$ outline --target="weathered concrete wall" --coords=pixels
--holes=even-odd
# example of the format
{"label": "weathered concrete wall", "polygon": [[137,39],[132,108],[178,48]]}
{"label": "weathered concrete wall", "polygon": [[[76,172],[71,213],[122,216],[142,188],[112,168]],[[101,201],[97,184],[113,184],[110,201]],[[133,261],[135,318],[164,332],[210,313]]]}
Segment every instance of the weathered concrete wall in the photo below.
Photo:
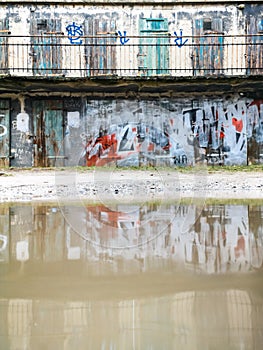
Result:
{"label": "weathered concrete wall", "polygon": [[[174,166],[179,165],[194,165],[198,163],[219,164],[247,164],[247,161],[256,163],[263,161],[262,146],[263,139],[262,118],[263,106],[260,101],[241,99],[238,95],[231,98],[167,99],[153,100],[87,100],[83,117],[80,137],[85,147],[85,161],[88,166],[95,165],[103,165],[112,162],[118,165],[141,165],[146,164]],[[76,127],[68,120],[68,142],[77,145],[70,136],[71,132],[76,133]]]}
{"label": "weathered concrete wall", "polygon": [[[226,45],[231,34],[237,44],[245,44],[239,36],[246,33],[255,34],[262,32],[263,5],[247,3],[243,7],[233,3],[209,4],[205,2],[196,6],[187,3],[165,4],[139,3],[127,6],[117,6],[110,2],[106,4],[82,3],[53,5],[43,2],[29,3],[0,3],[1,33],[12,32],[8,42],[10,51],[1,50],[0,70],[8,68],[12,77],[0,79],[1,106],[0,115],[0,145],[1,165],[23,166],[82,165],[100,165],[113,163],[120,165],[136,165],[151,164],[177,166],[194,165],[198,163],[237,164],[262,163],[262,117],[262,89],[261,76],[262,44],[254,39],[258,51],[250,53],[250,60],[257,63],[255,82],[243,80],[250,72],[247,65],[248,56],[237,51],[227,55],[219,53],[218,61],[209,50],[209,57],[200,55],[201,51],[187,52],[184,36],[203,35],[206,31],[220,33]],[[236,81],[208,79],[200,85],[196,79],[181,81],[175,80],[175,76],[164,76],[156,78],[137,76],[140,50],[131,51],[124,46],[133,40],[128,36],[142,34],[148,21],[163,20],[162,33],[177,33],[174,44],[164,56],[166,62],[179,69],[185,64],[193,75],[193,62],[198,62],[199,66],[207,69],[216,62],[219,71],[230,61],[244,68],[242,79]],[[117,39],[125,49],[121,52],[111,52],[109,61],[116,66],[129,70],[134,69],[133,80],[127,81],[129,76],[115,77],[99,80],[96,70],[100,56],[100,47],[94,51],[85,51],[82,46],[83,36],[110,32],[117,33]],[[76,49],[76,60],[69,62],[75,73],[67,73],[69,57],[65,52],[56,51],[54,56],[49,50],[35,59],[34,44],[29,35],[42,35],[46,33],[64,33],[63,41]],[[51,62],[65,69],[65,76],[43,75],[40,69]],[[15,34],[31,52],[22,53],[14,46]],[[96,73],[92,76],[88,70],[90,57],[98,60],[92,63]],[[27,80],[30,73],[19,67],[33,67],[34,77]],[[77,69],[82,63],[85,58],[84,77]],[[238,74],[234,64],[228,72],[230,76]],[[69,34],[72,29],[77,30],[75,39]],[[103,64],[105,68],[109,67],[107,59]]]}
{"label": "weathered concrete wall", "polygon": [[25,99],[25,108],[21,110],[21,100],[11,100],[10,144],[7,138],[5,142],[6,149],[10,148],[11,166],[61,166],[68,165],[99,166],[111,164],[121,166],[157,165],[172,166],[187,166],[199,164],[254,164],[263,163],[263,105],[261,99],[253,99],[236,95],[221,97],[164,98],[154,99],[93,98],[81,93],[78,97],[58,97],[46,98],[34,97]]}
{"label": "weathered concrete wall", "polygon": [[[61,21],[61,31],[66,34],[67,32],[66,28],[70,23],[74,22],[79,25],[83,25],[85,21],[90,20],[99,19],[103,21],[111,20],[116,22],[116,30],[127,30],[127,34],[134,35],[139,35],[139,18],[158,19],[167,18],[168,22],[168,28],[171,33],[175,30],[182,28],[186,34],[192,34],[192,23],[196,19],[222,18],[224,34],[231,33],[235,34],[244,33],[245,27],[246,16],[252,15],[261,17],[262,11],[262,6],[261,2],[245,4],[244,7],[235,2],[225,2],[221,3],[215,8],[214,4],[207,2],[203,2],[197,6],[181,2],[177,3],[173,2],[172,5],[158,3],[156,6],[142,2],[136,5],[122,6],[114,6],[114,2],[108,2],[108,5],[100,5],[99,2],[82,2],[74,6],[72,0],[70,4],[64,3],[54,6],[48,2],[38,4],[37,1],[18,5],[14,5],[10,2],[4,6],[2,1],[0,7],[1,19],[7,18],[8,22],[8,26],[12,34],[27,35],[34,29],[30,26],[30,22],[37,19],[55,19]],[[89,35],[86,28],[83,26],[84,34]],[[212,28],[205,30],[214,30]]]}
{"label": "weathered concrete wall", "polygon": [[[262,22],[263,6],[248,4],[243,7],[236,4],[221,3],[216,6],[206,3],[196,6],[185,4],[161,5],[155,6],[148,4],[125,6],[115,6],[111,2],[105,5],[95,4],[78,4],[74,6],[65,4],[55,6],[41,3],[0,6],[1,21],[0,26],[0,33],[11,33],[11,37],[7,36],[1,39],[5,44],[4,48],[0,54],[0,68],[5,72],[9,68],[8,74],[21,76],[60,74],[66,76],[89,76],[101,74],[115,74],[119,76],[153,74],[186,75],[215,74],[231,75],[236,74],[247,74],[247,68],[261,67],[261,56],[257,57],[257,53],[246,51],[246,38],[237,35],[262,33]],[[212,38],[208,36],[201,40],[196,38],[194,43],[192,37],[205,34],[220,34],[217,48],[210,48],[207,52],[203,52],[199,46],[205,44],[215,44]],[[162,45],[152,45],[152,39],[145,39],[149,46],[141,44],[139,39],[133,36],[145,36],[162,34]],[[253,44],[260,44],[262,39],[255,37]],[[156,47],[158,47],[159,63],[156,63]],[[26,37],[30,35],[41,36],[32,38]],[[99,36],[95,39],[88,38],[88,36]],[[106,41],[110,44],[104,47]],[[46,37],[47,33],[53,37]],[[57,33],[61,37],[55,37]]]}

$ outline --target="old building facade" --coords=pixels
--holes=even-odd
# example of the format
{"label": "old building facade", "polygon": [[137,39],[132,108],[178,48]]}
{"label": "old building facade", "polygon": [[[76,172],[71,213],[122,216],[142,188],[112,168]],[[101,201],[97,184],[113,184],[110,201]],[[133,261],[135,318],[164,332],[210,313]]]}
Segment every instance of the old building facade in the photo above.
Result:
{"label": "old building facade", "polygon": [[156,4],[150,1],[131,1],[128,5],[122,1],[36,1],[19,1],[1,1],[0,8],[0,166],[28,167],[35,166],[62,166],[73,165],[96,166],[112,164],[120,166],[131,165],[149,165],[184,166],[202,163],[215,164],[259,164],[263,162],[263,97],[262,75],[263,69],[263,7],[260,2],[237,2],[231,1],[217,2],[161,1]]}

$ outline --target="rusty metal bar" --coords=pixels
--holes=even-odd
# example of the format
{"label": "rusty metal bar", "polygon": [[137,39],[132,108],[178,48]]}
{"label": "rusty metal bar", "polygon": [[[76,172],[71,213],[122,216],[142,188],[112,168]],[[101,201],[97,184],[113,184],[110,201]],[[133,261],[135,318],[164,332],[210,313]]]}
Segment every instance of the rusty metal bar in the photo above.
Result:
{"label": "rusty metal bar", "polygon": [[[197,38],[214,37],[235,38],[244,38],[261,37],[262,39],[263,33],[247,34],[237,34],[233,35],[227,34],[209,34],[207,33],[203,35],[184,35],[183,38]],[[43,34],[52,36],[56,33],[58,38],[61,37],[63,38],[68,37],[63,33],[65,32],[45,32],[45,33],[37,35],[11,35],[12,38],[39,38],[43,37]],[[113,39],[116,35],[117,37],[118,33],[114,31],[112,32],[100,32],[96,33],[99,35],[82,35],[81,37],[82,39],[89,38],[100,38],[104,33],[105,38],[110,38],[109,34],[111,34]],[[160,36],[161,35],[145,35],[141,36],[135,35],[128,35],[127,37],[132,38],[130,39],[153,38],[160,38]],[[162,32],[162,34],[166,34],[171,38],[177,38],[176,36],[171,34],[168,32]],[[8,30],[0,30],[0,34],[2,32],[8,32],[12,33]],[[164,37],[162,36],[161,36],[162,39]]]}
{"label": "rusty metal bar", "polygon": [[263,33],[250,35],[228,35],[209,33],[204,35],[186,36],[181,40],[167,32],[160,35],[127,36],[121,36],[114,32],[101,32],[94,36],[86,36],[74,37],[74,42],[61,32],[48,32],[42,35],[26,36],[20,36],[6,35],[0,30],[0,75],[6,74],[15,76],[82,77],[145,77],[160,76],[164,77],[171,76],[179,77],[184,76],[214,76],[263,75]]}

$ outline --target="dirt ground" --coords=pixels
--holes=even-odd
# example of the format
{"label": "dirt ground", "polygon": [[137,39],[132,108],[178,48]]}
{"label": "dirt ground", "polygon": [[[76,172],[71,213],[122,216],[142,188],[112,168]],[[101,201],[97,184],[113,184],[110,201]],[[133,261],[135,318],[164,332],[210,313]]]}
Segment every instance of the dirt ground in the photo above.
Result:
{"label": "dirt ground", "polygon": [[184,198],[245,199],[263,199],[263,171],[218,171],[212,172],[207,169],[185,172],[180,172],[173,169],[164,171],[160,170],[100,169],[93,170],[69,169],[39,169],[35,168],[30,170],[0,170],[0,203],[4,202],[61,201],[77,200],[95,202],[109,200],[115,202],[129,202],[151,200],[174,200]]}

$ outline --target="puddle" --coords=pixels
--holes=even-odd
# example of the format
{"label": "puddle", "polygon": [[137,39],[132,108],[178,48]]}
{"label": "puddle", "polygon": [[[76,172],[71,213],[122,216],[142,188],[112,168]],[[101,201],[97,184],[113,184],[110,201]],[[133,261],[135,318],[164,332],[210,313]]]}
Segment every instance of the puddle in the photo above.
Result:
{"label": "puddle", "polygon": [[207,204],[203,207],[196,204],[164,204],[153,203],[140,205],[118,204],[110,206],[72,205],[59,206],[53,205],[24,205],[14,204],[0,207],[0,348],[7,349],[143,349],[260,349],[263,342],[263,295],[262,276],[263,254],[263,205],[236,204]]}

